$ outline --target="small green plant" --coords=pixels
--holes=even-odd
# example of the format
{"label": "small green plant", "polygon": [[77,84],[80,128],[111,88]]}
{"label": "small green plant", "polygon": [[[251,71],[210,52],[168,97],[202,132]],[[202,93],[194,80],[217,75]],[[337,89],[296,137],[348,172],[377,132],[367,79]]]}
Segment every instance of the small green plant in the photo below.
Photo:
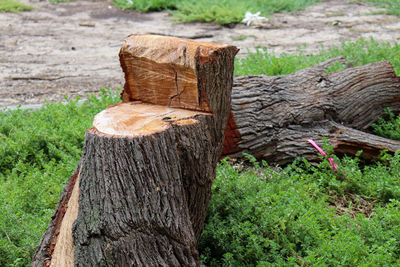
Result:
{"label": "small green plant", "polygon": [[3,12],[10,12],[17,13],[23,11],[29,11],[34,9],[34,7],[32,6],[21,3],[19,1],[13,0],[1,0],[0,3],[0,13]]}
{"label": "small green plant", "polygon": [[332,13],[326,13],[325,16],[328,17],[344,16],[345,16],[345,13],[343,12],[334,12]]}
{"label": "small green plant", "polygon": [[177,4],[180,1],[174,0],[112,0],[112,3],[116,6],[124,10],[130,9],[134,9],[140,12],[159,11],[166,10],[175,9]]}
{"label": "small green plant", "polygon": [[392,15],[400,15],[400,1],[398,0],[351,0],[354,2],[367,2],[377,6],[380,7],[386,8],[386,10],[384,13]]}
{"label": "small green plant", "polygon": [[385,111],[385,116],[378,118],[378,121],[372,125],[372,127],[377,135],[391,139],[400,141],[400,114],[396,116],[392,111],[390,108],[386,108]]}
{"label": "small green plant", "polygon": [[65,2],[69,2],[71,0],[49,0],[49,2],[54,4],[59,3]]}
{"label": "small green plant", "polygon": [[246,35],[240,35],[236,36],[231,36],[231,39],[235,41],[247,40],[246,39],[250,36]]}

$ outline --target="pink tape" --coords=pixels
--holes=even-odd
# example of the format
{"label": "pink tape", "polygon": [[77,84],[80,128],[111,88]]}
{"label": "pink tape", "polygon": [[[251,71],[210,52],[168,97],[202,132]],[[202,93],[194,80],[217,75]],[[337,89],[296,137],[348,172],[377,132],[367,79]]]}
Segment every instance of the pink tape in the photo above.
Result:
{"label": "pink tape", "polygon": [[[308,142],[322,155],[326,157],[327,155],[323,150],[323,149],[318,146],[312,139],[308,139],[307,142]],[[338,164],[335,163],[333,159],[333,158],[329,157],[331,158],[328,158],[328,160],[331,166],[332,170],[336,170],[334,169],[338,168]]]}
{"label": "pink tape", "polygon": [[322,150],[323,149],[319,147],[313,140],[309,139],[307,141],[321,154],[326,157],[328,155]]}

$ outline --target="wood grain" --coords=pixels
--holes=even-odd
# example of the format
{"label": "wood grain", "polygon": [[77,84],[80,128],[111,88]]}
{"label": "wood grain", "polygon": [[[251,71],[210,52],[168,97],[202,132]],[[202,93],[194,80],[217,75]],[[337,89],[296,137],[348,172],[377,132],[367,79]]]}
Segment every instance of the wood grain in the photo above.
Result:
{"label": "wood grain", "polygon": [[316,66],[310,67],[292,74],[281,76],[268,76],[260,75],[235,77],[232,95],[232,115],[228,124],[226,137],[224,143],[224,155],[239,157],[245,152],[260,158],[266,159],[271,163],[287,163],[298,157],[304,156],[310,158],[315,154],[315,150],[305,141],[310,138],[322,143],[322,137],[329,137],[335,145],[336,151],[345,146],[337,144],[346,144],[353,148],[346,151],[351,155],[358,150],[364,150],[368,157],[378,154],[382,148],[392,152],[400,148],[400,143],[395,141],[377,137],[365,131],[383,114],[386,107],[390,107],[396,113],[400,112],[400,78],[395,75],[393,68],[389,62],[383,61],[362,66],[349,68],[336,72],[329,73],[325,70],[332,64],[338,62],[345,63],[344,58],[334,58]]}
{"label": "wood grain", "polygon": [[222,44],[171,37],[152,35],[132,35],[126,38],[120,52],[120,62],[125,75],[125,84],[121,99],[125,102],[140,100],[145,103],[151,103],[171,107],[195,110],[218,112],[211,107],[218,103],[208,103],[214,99],[207,95],[225,91],[218,87],[224,83],[217,83],[221,78],[215,78],[219,75],[231,81],[231,74],[223,63],[238,52],[237,47]]}

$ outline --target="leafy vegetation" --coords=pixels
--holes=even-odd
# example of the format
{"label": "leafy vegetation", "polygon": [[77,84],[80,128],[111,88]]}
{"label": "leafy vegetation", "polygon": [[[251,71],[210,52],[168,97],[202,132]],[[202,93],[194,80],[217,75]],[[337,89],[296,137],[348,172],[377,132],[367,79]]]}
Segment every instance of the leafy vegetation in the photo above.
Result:
{"label": "leafy vegetation", "polygon": [[400,141],[400,115],[396,116],[389,107],[388,109],[385,109],[385,114],[386,116],[380,118],[379,117],[377,122],[376,123],[372,125],[372,127],[377,135],[391,139]]}
{"label": "leafy vegetation", "polygon": [[[312,166],[306,161],[299,159],[284,169],[271,168],[264,163],[260,166],[249,156],[255,166],[239,171],[225,161],[220,164],[213,188],[213,198],[207,220],[207,224],[200,243],[202,259],[210,266],[230,265],[234,266],[299,265],[353,266],[358,265],[399,265],[400,217],[399,209],[400,193],[400,155],[382,154],[382,161],[367,166],[358,158],[335,159],[346,174],[341,176],[332,172],[326,160],[317,166]],[[38,110],[28,110],[0,111],[0,266],[23,266],[28,265],[41,236],[50,220],[63,186],[75,169],[81,156],[85,130],[91,126],[94,115],[109,105],[119,101],[119,93],[103,90],[100,97],[91,96],[80,106],[75,99],[66,103],[49,103]],[[249,57],[236,62],[236,74],[256,74],[264,72],[270,75],[283,75],[324,60],[331,56],[345,55],[355,66],[376,60],[389,59],[398,72],[400,68],[398,45],[379,44],[373,40],[344,43],[338,47],[322,51],[318,54],[308,56],[304,54],[275,56],[266,50],[250,53]],[[388,113],[386,120],[379,120],[375,129],[378,134],[398,133],[400,117]]]}
{"label": "leafy vegetation", "polygon": [[[379,7],[387,8],[386,9],[385,14],[396,15],[400,15],[400,0],[356,0],[358,2],[366,2],[371,3]],[[356,1],[355,0],[351,0],[354,1]]]}
{"label": "leafy vegetation", "polygon": [[115,93],[103,91],[102,97],[92,96],[81,105],[77,105],[77,100],[71,101],[67,104],[57,103],[49,103],[39,110],[20,110],[0,112],[0,250],[0,266],[17,266],[28,265],[42,235],[48,224],[64,185],[75,169],[80,158],[83,144],[85,130],[91,127],[93,116],[109,105],[119,101],[119,96]]}
{"label": "leafy vegetation", "polygon": [[192,22],[196,21],[205,22],[215,22],[221,24],[238,23],[242,21],[246,12],[249,11],[253,13],[260,11],[262,16],[269,16],[274,13],[283,12],[293,12],[318,2],[321,0],[233,0],[153,0],[113,0],[114,5],[122,9],[135,9],[141,12],[167,10],[173,14],[176,21],[181,22]]}
{"label": "leafy vegetation", "polygon": [[[306,54],[300,46],[297,54],[291,54],[283,53],[278,56],[271,52],[266,48],[258,49],[254,52],[249,51],[248,57],[237,60],[235,67],[235,75],[263,74],[268,75],[282,75],[294,72],[307,67],[321,63],[332,57],[344,56],[349,63],[354,66],[364,65],[370,63],[385,60],[390,61],[394,68],[397,75],[400,75],[400,45],[397,43],[393,44],[387,43],[380,43],[371,38],[370,41],[362,38],[354,42],[345,42],[340,45],[329,48],[322,47],[320,52],[316,54]],[[336,65],[329,71],[336,71],[346,66],[342,65]]]}
{"label": "leafy vegetation", "polygon": [[345,158],[341,161],[335,158],[341,167],[338,173],[332,172],[329,163],[326,159],[316,167],[304,160],[299,159],[284,169],[272,168],[264,162],[261,167],[252,157],[253,167],[238,171],[225,160],[218,166],[217,177],[213,183],[213,198],[209,209],[205,228],[199,244],[202,259],[207,266],[292,266],[296,265],[307,266],[399,266],[400,259],[400,155],[391,156],[384,154],[385,164],[379,163],[364,167],[358,158]]}
{"label": "leafy vegetation", "polygon": [[1,0],[0,3],[0,13],[3,12],[10,12],[17,13],[23,11],[29,11],[34,9],[34,7],[32,6],[21,3],[19,1],[13,0]]}

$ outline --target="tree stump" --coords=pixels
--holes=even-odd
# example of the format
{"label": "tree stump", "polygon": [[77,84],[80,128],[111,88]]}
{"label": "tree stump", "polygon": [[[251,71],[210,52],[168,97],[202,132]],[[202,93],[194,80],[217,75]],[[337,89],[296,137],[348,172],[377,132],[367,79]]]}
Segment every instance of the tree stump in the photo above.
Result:
{"label": "tree stump", "polygon": [[223,139],[229,113],[233,75],[233,60],[238,50],[232,46],[167,37],[144,35],[131,35],[125,41],[120,52],[121,64],[125,73],[126,83],[122,97],[124,102],[110,107],[96,115],[92,128],[86,132],[82,158],[78,168],[65,187],[56,211],[33,259],[34,266],[200,266],[197,243],[203,228],[206,212],[211,196],[211,183],[215,176],[216,165],[221,152]]}
{"label": "tree stump", "polygon": [[226,132],[223,151],[223,156],[240,157],[245,152],[266,160],[270,163],[286,164],[290,162],[297,157],[305,157],[312,160],[318,158],[314,148],[305,140],[314,139],[321,142],[322,137],[330,139],[336,153],[355,154],[358,150],[363,150],[363,154],[368,160],[378,155],[383,148],[392,153],[400,148],[400,142],[376,136],[364,131],[384,113],[384,108],[389,107],[395,112],[400,112],[400,78],[395,75],[393,68],[389,62],[379,62],[357,67],[348,68],[337,72],[327,73],[326,69],[332,64],[338,62],[345,63],[344,58],[333,58],[319,65],[307,68],[292,74],[281,76],[270,76],[260,75],[235,77],[232,95],[232,107]]}

